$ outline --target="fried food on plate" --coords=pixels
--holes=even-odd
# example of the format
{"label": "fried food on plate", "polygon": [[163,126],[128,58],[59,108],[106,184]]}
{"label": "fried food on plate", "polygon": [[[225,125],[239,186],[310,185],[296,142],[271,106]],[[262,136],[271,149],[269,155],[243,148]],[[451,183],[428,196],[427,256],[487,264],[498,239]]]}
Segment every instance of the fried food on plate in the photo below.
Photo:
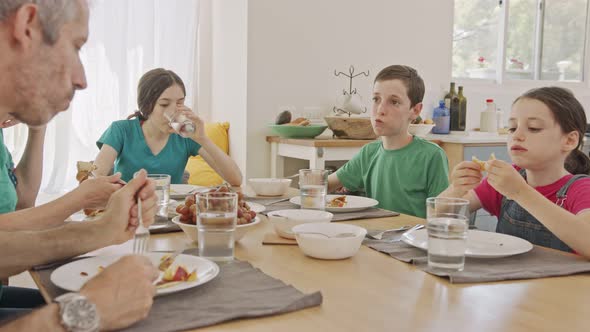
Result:
{"label": "fried food on plate", "polygon": [[340,196],[336,197],[329,202],[327,206],[330,207],[343,207],[345,206],[347,202],[346,200],[346,196]]}

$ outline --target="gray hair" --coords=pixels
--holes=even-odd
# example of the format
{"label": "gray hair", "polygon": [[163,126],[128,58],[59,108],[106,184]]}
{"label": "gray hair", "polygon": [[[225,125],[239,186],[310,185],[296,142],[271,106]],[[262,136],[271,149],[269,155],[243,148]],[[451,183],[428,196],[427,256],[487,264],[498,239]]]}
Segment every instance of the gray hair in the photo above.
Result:
{"label": "gray hair", "polygon": [[55,43],[59,37],[59,31],[64,24],[72,20],[78,15],[79,7],[77,1],[69,0],[0,0],[0,22],[4,21],[22,6],[28,3],[35,4],[38,8],[39,19],[43,32],[44,41],[50,45]]}

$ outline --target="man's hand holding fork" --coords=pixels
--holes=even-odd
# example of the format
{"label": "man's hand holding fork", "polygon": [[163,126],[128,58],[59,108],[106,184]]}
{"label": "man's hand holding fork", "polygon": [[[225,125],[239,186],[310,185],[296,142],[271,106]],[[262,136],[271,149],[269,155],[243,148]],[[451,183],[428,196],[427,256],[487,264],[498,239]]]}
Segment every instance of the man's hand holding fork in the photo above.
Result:
{"label": "man's hand holding fork", "polygon": [[157,196],[155,192],[155,183],[147,178],[147,172],[141,169],[131,181],[112,195],[107,204],[106,209],[100,220],[105,223],[105,232],[110,232],[113,240],[113,244],[119,244],[127,241],[134,237],[135,231],[139,224],[139,217],[137,200],[141,198],[141,214],[144,226],[149,227],[154,221],[157,208]]}

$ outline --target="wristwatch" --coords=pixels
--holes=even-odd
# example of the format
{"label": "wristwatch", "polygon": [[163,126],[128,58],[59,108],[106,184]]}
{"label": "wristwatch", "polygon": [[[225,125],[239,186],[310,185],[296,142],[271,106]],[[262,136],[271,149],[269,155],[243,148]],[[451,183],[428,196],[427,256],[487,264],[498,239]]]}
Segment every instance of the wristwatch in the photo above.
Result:
{"label": "wristwatch", "polygon": [[60,308],[60,322],[65,329],[70,332],[94,332],[99,331],[100,325],[100,318],[97,310],[95,304],[91,303],[85,296],[77,293],[66,293],[54,299],[54,301],[58,303]]}

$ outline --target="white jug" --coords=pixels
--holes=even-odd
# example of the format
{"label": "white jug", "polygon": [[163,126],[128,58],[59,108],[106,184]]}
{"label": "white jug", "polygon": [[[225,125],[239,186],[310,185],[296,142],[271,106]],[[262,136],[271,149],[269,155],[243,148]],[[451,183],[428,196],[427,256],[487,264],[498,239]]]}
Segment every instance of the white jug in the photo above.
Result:
{"label": "white jug", "polygon": [[486,102],[487,106],[486,110],[480,113],[480,131],[483,132],[497,133],[499,128],[501,125],[502,121],[501,117],[502,113],[496,110],[495,104],[493,103],[493,99],[487,99]]}
{"label": "white jug", "polygon": [[480,128],[481,132],[491,132],[493,133],[497,132],[498,128],[498,116],[499,112],[491,112],[485,111],[480,113]]}

